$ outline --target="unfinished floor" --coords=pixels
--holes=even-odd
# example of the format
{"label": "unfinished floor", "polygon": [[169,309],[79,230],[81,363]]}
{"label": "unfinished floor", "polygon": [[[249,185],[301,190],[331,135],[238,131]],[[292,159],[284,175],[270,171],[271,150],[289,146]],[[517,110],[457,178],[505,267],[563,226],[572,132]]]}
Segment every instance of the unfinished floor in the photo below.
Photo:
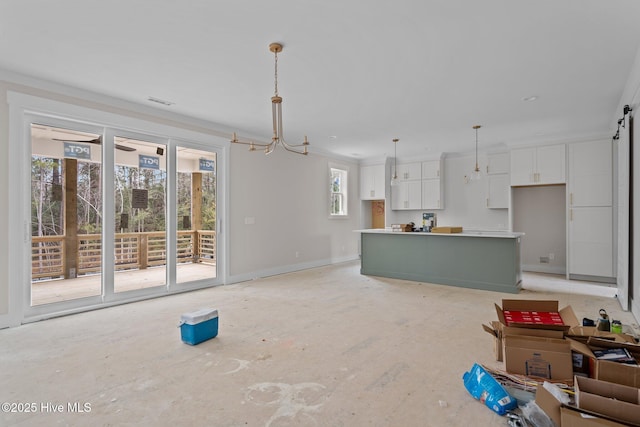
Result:
{"label": "unfinished floor", "polygon": [[[359,275],[359,263],[346,263],[114,307],[0,330],[0,402],[30,405],[32,413],[0,413],[0,426],[423,426],[507,426],[506,421],[472,398],[463,387],[461,376],[476,362],[502,369],[492,356],[492,339],[480,326],[496,318],[493,304],[503,298],[558,299],[562,306],[570,304],[578,316],[595,318],[600,307],[629,325],[636,322],[630,313],[621,311],[612,288],[558,280],[551,276],[525,275],[524,286],[531,289],[514,295]],[[182,344],[177,326],[181,314],[203,307],[217,307],[220,317],[219,337],[196,346]]]}

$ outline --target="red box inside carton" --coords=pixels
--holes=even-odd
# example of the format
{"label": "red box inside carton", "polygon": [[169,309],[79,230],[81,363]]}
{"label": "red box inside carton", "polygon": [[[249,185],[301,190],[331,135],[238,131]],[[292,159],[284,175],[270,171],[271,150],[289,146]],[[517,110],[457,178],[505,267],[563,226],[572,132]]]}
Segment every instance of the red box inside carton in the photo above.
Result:
{"label": "red box inside carton", "polygon": [[497,315],[500,322],[505,326],[535,329],[542,329],[568,331],[571,327],[578,326],[580,322],[570,306],[559,309],[558,301],[550,300],[524,300],[502,299],[502,307],[495,304]]}

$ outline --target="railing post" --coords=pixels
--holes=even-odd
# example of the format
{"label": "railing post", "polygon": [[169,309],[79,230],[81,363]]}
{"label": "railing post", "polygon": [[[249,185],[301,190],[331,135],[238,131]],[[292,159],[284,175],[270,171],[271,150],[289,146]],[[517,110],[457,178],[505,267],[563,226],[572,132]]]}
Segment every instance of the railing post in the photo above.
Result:
{"label": "railing post", "polygon": [[200,249],[199,232],[202,228],[202,196],[203,198],[202,190],[202,172],[192,172],[191,176],[192,180],[191,197],[191,211],[192,219],[193,241],[192,243],[193,247],[193,262],[197,264],[200,254]]}
{"label": "railing post", "polygon": [[65,262],[64,267],[64,278],[69,279],[77,277],[78,271],[78,254],[79,250],[77,234],[78,229],[77,218],[77,159],[64,159],[64,237],[64,258]]}
{"label": "railing post", "polygon": [[140,233],[138,236],[138,255],[139,257],[138,262],[141,269],[146,269],[148,265],[148,239],[146,233]]}

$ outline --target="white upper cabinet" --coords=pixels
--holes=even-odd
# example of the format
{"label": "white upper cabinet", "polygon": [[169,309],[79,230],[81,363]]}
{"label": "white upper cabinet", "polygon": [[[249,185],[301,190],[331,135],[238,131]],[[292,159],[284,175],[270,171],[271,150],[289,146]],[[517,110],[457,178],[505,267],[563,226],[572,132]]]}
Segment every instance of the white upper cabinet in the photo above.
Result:
{"label": "white upper cabinet", "polygon": [[612,149],[611,140],[594,142],[574,143],[569,145],[569,203],[571,207],[590,206],[612,206],[613,196]]}
{"label": "white upper cabinet", "polygon": [[415,180],[411,181],[402,181],[391,187],[392,210],[417,210],[421,208],[421,180]]}
{"label": "white upper cabinet", "polygon": [[443,209],[443,184],[442,171],[443,159],[435,160],[422,162],[422,198],[421,209]]}
{"label": "white upper cabinet", "polygon": [[441,160],[434,160],[432,161],[428,161],[422,162],[422,179],[439,179],[441,176],[440,170],[441,170]]}
{"label": "white upper cabinet", "polygon": [[497,153],[488,155],[488,162],[486,170],[487,174],[491,175],[494,174],[509,174],[510,170],[509,165],[510,164],[509,153],[505,152],[506,153]]}
{"label": "white upper cabinet", "polygon": [[487,208],[496,209],[504,209],[509,208],[509,199],[510,187],[509,174],[493,174],[488,176],[488,183],[487,200],[486,204]]}
{"label": "white upper cabinet", "polygon": [[511,151],[510,164],[511,186],[518,186],[556,184],[566,183],[566,148],[564,144],[516,149]]}
{"label": "white upper cabinet", "polygon": [[385,167],[384,163],[379,165],[371,165],[361,166],[360,171],[360,196],[361,200],[378,200],[385,199]]}
{"label": "white upper cabinet", "polygon": [[487,191],[486,208],[501,209],[509,208],[510,181],[509,174],[510,155],[506,151],[505,153],[496,153],[488,155],[487,172]]}
{"label": "white upper cabinet", "polygon": [[418,162],[414,163],[398,164],[397,167],[397,174],[398,180],[402,181],[415,180],[420,180],[421,178],[422,167],[421,163]]}
{"label": "white upper cabinet", "polygon": [[441,179],[428,179],[422,181],[422,209],[442,209],[441,190]]}

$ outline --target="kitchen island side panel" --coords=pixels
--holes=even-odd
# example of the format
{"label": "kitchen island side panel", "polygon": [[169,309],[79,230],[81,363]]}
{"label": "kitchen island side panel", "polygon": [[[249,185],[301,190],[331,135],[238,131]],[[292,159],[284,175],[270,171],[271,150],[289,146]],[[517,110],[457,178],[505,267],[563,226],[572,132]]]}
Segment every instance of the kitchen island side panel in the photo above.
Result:
{"label": "kitchen island side panel", "polygon": [[433,234],[426,236],[416,236],[409,233],[361,233],[362,245],[361,274],[394,278],[510,293],[518,293],[521,285],[520,247],[520,238],[511,238],[450,236]]}

